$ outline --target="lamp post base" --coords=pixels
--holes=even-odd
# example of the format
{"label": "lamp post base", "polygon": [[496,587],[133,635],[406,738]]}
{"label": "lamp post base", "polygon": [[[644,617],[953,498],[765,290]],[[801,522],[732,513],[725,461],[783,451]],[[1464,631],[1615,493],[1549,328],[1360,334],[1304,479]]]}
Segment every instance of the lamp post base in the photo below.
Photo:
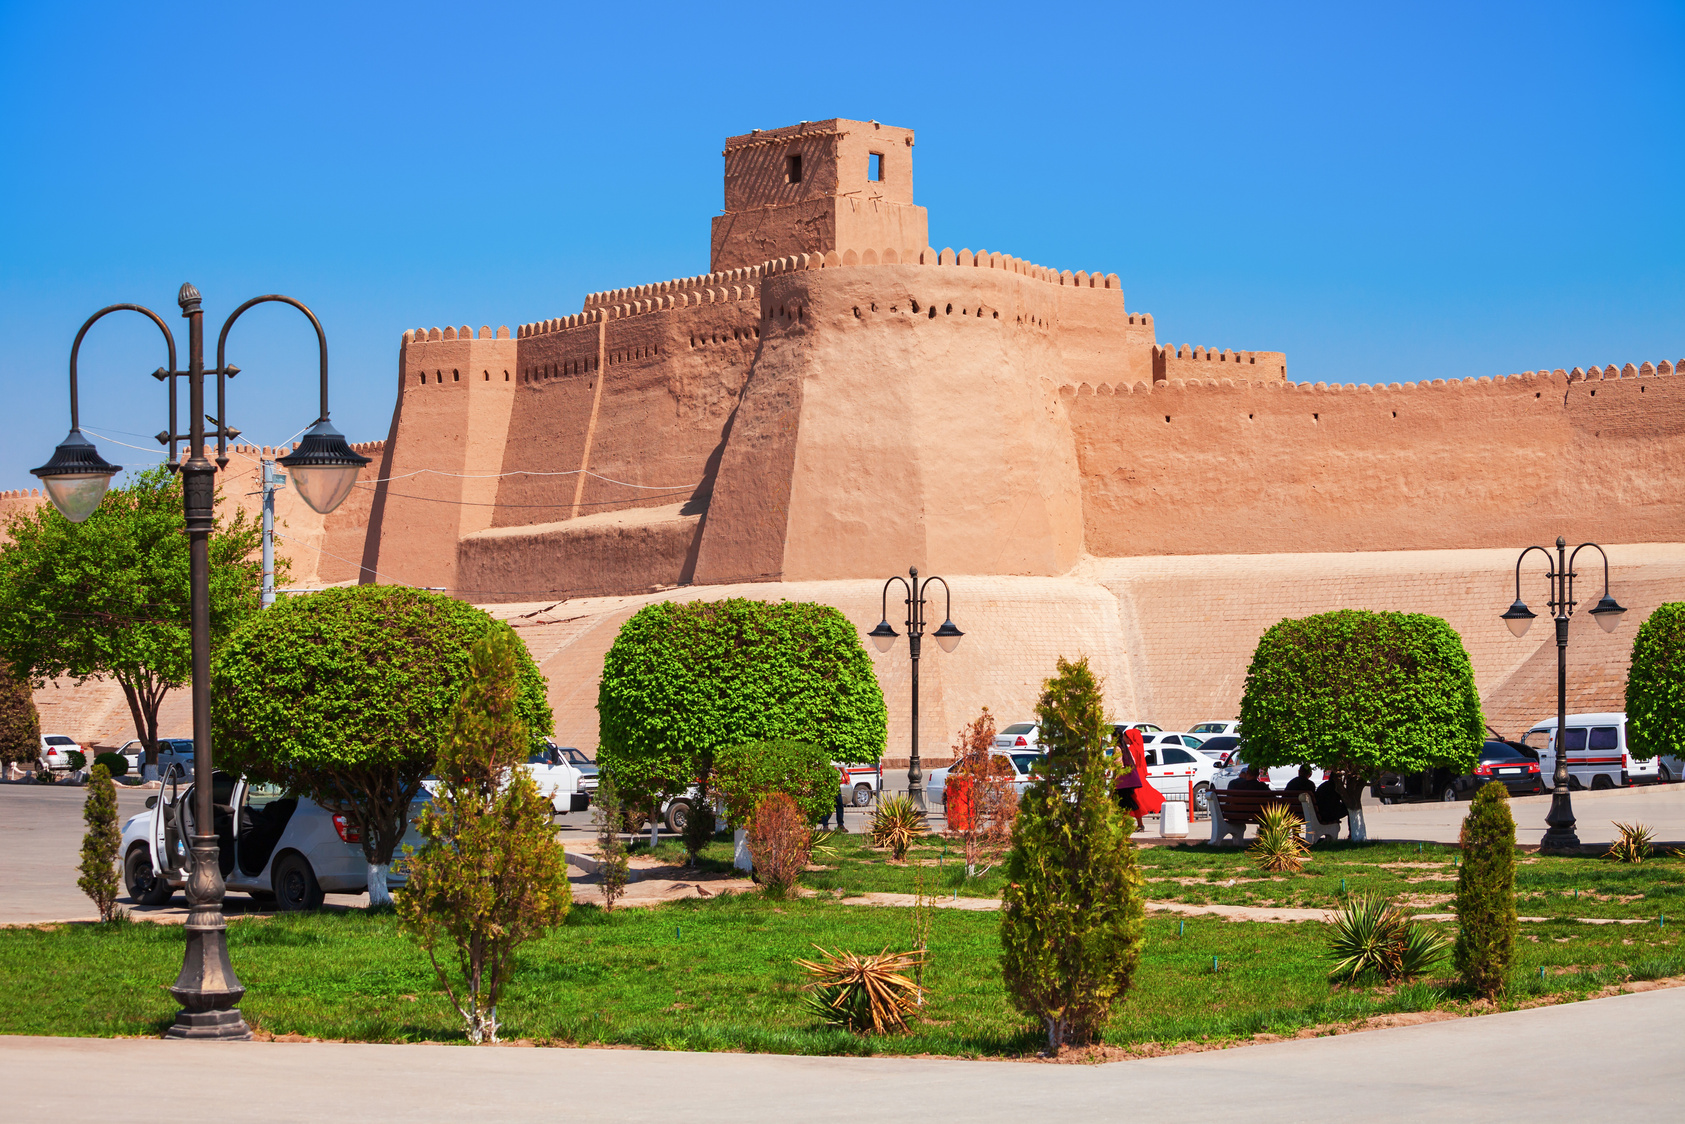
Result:
{"label": "lamp post base", "polygon": [[1540,842],[1540,853],[1578,854],[1581,850],[1581,844],[1575,831],[1576,820],[1571,807],[1571,796],[1565,791],[1553,793],[1552,806],[1546,817],[1547,830]]}
{"label": "lamp post base", "polygon": [[192,849],[194,862],[187,881],[187,894],[191,909],[185,925],[186,947],[181,973],[170,991],[182,1007],[165,1037],[179,1039],[249,1040],[253,1035],[237,1008],[245,990],[233,970],[228,951],[225,920],[220,909],[225,890],[218,865],[219,853],[217,836],[194,835]]}

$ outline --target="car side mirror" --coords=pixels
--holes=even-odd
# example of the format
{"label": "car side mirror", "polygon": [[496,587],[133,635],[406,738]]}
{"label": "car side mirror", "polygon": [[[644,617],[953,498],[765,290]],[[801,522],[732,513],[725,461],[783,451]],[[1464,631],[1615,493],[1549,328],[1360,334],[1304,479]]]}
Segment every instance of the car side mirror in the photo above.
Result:
{"label": "car side mirror", "polygon": [[159,801],[159,795],[151,795],[146,798],[145,804],[145,808],[149,810],[154,809],[157,805]]}

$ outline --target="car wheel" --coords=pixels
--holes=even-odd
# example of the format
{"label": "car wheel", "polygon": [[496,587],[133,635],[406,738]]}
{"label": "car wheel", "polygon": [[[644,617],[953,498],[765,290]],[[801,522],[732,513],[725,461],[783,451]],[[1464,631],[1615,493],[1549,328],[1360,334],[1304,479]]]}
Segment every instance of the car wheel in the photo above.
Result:
{"label": "car wheel", "polygon": [[871,802],[873,793],[870,784],[860,783],[854,787],[852,794],[852,802],[854,807],[867,807]]}
{"label": "car wheel", "polygon": [[1665,764],[1658,764],[1658,783],[1663,784],[1672,783],[1673,779],[1671,773]]}
{"label": "car wheel", "polygon": [[1570,791],[1583,791],[1583,786],[1578,777],[1570,775],[1568,782],[1568,787]]}
{"label": "car wheel", "polygon": [[1378,799],[1379,805],[1388,806],[1394,803],[1393,797],[1388,796],[1380,796]]}
{"label": "car wheel", "polygon": [[690,807],[689,802],[682,800],[676,800],[670,803],[665,818],[666,824],[669,830],[675,833],[683,833],[688,822]]}
{"label": "car wheel", "polygon": [[324,894],[308,861],[296,852],[289,852],[275,863],[272,878],[277,907],[282,911],[298,911],[319,909],[323,902]]}
{"label": "car wheel", "polygon": [[1195,786],[1193,792],[1193,806],[1195,811],[1199,813],[1205,813],[1209,811],[1209,802],[1210,784],[1201,782]]}
{"label": "car wheel", "polygon": [[1441,794],[1440,798],[1442,802],[1455,802],[1458,798],[1456,790],[1454,785],[1447,784]]}
{"label": "car wheel", "polygon": [[174,892],[167,879],[159,876],[153,867],[150,855],[143,844],[131,848],[125,859],[124,868],[125,884],[131,898],[137,905],[156,906],[166,904]]}
{"label": "car wheel", "polygon": [[1599,774],[1594,777],[1591,787],[1593,791],[1601,791],[1615,788],[1614,782],[1606,774]]}

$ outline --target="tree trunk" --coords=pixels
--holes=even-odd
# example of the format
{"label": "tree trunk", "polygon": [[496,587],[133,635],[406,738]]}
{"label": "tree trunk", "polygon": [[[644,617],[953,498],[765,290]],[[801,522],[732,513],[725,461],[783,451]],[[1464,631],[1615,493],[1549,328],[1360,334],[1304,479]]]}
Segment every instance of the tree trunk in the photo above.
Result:
{"label": "tree trunk", "polygon": [[368,862],[367,866],[368,874],[368,903],[370,907],[390,905],[392,901],[387,878],[390,867],[389,863]]}
{"label": "tree trunk", "polygon": [[1356,842],[1363,842],[1367,840],[1366,826],[1361,799],[1368,784],[1363,778],[1343,773],[1340,776],[1341,797],[1347,808],[1348,840]]}
{"label": "tree trunk", "polygon": [[126,674],[118,673],[116,677],[124,693],[136,733],[144,748],[142,776],[147,765],[157,767],[158,713],[168,688],[149,684],[136,686]]}

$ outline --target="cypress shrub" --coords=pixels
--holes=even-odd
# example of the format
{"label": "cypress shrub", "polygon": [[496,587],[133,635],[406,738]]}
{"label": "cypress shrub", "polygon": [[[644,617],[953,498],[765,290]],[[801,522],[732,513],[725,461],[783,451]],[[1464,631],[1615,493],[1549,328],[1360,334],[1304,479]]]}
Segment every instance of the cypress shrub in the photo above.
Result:
{"label": "cypress shrub", "polygon": [[39,718],[28,683],[14,676],[10,666],[4,659],[0,659],[0,767],[14,763],[22,765],[37,762],[41,751]]}
{"label": "cypress shrub", "polygon": [[94,903],[99,911],[101,921],[112,921],[118,914],[117,901],[119,886],[116,864],[121,841],[115,787],[105,766],[95,763],[88,782],[84,810],[84,820],[87,827],[81,851],[78,886]]}
{"label": "cypress shrub", "polygon": [[1506,788],[1499,782],[1490,782],[1477,791],[1461,830],[1462,857],[1458,883],[1457,906],[1459,929],[1454,952],[1456,966],[1465,984],[1485,997],[1494,996],[1504,988],[1516,938],[1517,920],[1514,889],[1515,873],[1515,828]]}
{"label": "cypress shrub", "polygon": [[1050,1054],[1067,1045],[1083,1046],[1097,1040],[1115,1003],[1128,991],[1140,959],[1144,928],[1143,885],[1130,828],[1112,796],[1111,771],[1104,749],[1112,731],[1105,717],[1100,685],[1085,659],[1072,663],[1060,658],[1056,676],[1046,682],[1037,707],[1042,743],[1049,751],[1043,772],[1026,791],[1014,824],[1001,923],[1002,964],[1007,990],[1016,1008],[1045,1025]]}

